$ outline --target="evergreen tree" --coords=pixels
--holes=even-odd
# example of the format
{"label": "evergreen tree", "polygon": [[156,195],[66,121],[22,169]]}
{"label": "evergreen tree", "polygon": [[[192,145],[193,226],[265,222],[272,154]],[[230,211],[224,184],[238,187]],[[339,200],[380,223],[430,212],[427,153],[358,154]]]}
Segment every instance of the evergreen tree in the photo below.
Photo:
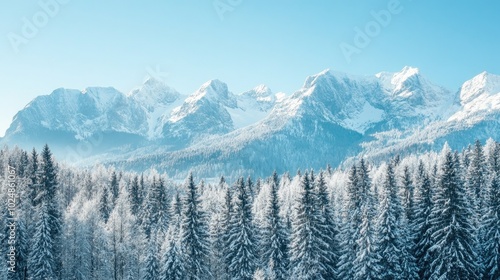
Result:
{"label": "evergreen tree", "polygon": [[153,231],[160,230],[160,232],[165,232],[167,228],[168,215],[168,211],[167,206],[165,188],[163,181],[161,178],[157,181],[153,176],[153,181],[148,191],[146,199],[144,201],[142,219],[142,227],[148,239]]}
{"label": "evergreen tree", "polygon": [[114,206],[115,204],[119,194],[119,185],[117,175],[115,171],[113,171],[111,175],[110,182],[110,187],[112,198],[112,202]]}
{"label": "evergreen tree", "polygon": [[224,248],[223,250],[224,258],[224,267],[226,278],[229,277],[231,272],[229,268],[231,264],[232,260],[231,235],[233,231],[232,228],[233,224],[232,223],[232,218],[234,215],[233,199],[232,190],[228,187],[225,191],[225,201],[222,216],[222,240]]}
{"label": "evergreen tree", "polygon": [[416,206],[415,213],[415,217],[411,227],[415,233],[415,246],[413,250],[415,255],[420,279],[429,279],[431,272],[431,268],[430,266],[432,259],[430,259],[429,250],[432,245],[430,215],[432,211],[432,190],[431,181],[422,161],[420,161],[418,167],[415,184],[419,194],[416,199],[415,206]]}
{"label": "evergreen tree", "polygon": [[340,252],[337,237],[338,239],[338,230],[334,218],[335,216],[333,208],[331,204],[323,171],[321,171],[318,176],[315,189],[317,198],[317,206],[319,209],[319,214],[321,219],[320,228],[321,239],[326,243],[326,247],[322,248],[320,258],[323,267],[322,274],[324,279],[335,279],[337,273],[336,269]]}
{"label": "evergreen tree", "polygon": [[356,254],[353,264],[353,279],[368,279],[366,280],[375,279],[379,279],[380,274],[384,268],[380,266],[380,256],[377,251],[376,244],[376,240],[374,232],[375,231],[372,218],[369,218],[372,216],[370,206],[367,204],[363,204],[361,211],[361,221],[359,234],[356,240],[356,244],[359,249],[355,252]]}
{"label": "evergreen tree", "polygon": [[433,206],[430,218],[433,244],[430,249],[427,257],[431,259],[431,272],[430,279],[478,279],[479,275],[478,270],[477,255],[475,251],[475,242],[474,227],[472,223],[473,213],[467,204],[464,187],[458,172],[460,167],[455,157],[446,144],[441,155],[441,160],[433,202]]}
{"label": "evergreen tree", "polygon": [[38,184],[39,190],[35,199],[37,207],[36,210],[36,219],[34,231],[32,238],[32,251],[30,259],[30,267],[32,271],[31,275],[36,279],[54,278],[55,279],[60,278],[62,269],[61,256],[61,244],[62,224],[57,195],[57,175],[56,168],[53,161],[51,152],[47,144],[45,145],[42,154],[42,164],[41,168],[42,174]]}
{"label": "evergreen tree", "polygon": [[403,170],[402,182],[403,192],[403,205],[406,217],[409,221],[413,221],[415,218],[415,191],[414,184],[411,177],[411,173],[408,166],[405,166]]}
{"label": "evergreen tree", "polygon": [[317,207],[317,198],[308,172],[305,173],[301,181],[301,192],[295,207],[295,215],[292,226],[291,251],[291,279],[324,279],[322,273],[325,267],[321,261],[321,255],[325,253],[323,249],[328,247],[328,243],[321,238],[321,219],[319,211]]}
{"label": "evergreen tree", "polygon": [[484,232],[483,241],[483,248],[484,268],[483,279],[493,280],[494,279],[500,279],[500,172],[495,170],[493,172],[488,195],[487,193],[486,206],[486,216],[482,223],[482,232]]}
{"label": "evergreen tree", "polygon": [[265,221],[263,226],[262,235],[263,260],[262,263],[267,266],[267,270],[274,276],[272,279],[287,279],[289,257],[288,256],[288,238],[285,224],[279,214],[280,212],[280,205],[278,196],[279,178],[275,170],[271,179],[271,187],[269,200],[265,210]]}
{"label": "evergreen tree", "polygon": [[112,210],[111,202],[110,201],[110,194],[109,189],[108,187],[104,185],[102,189],[99,201],[99,210],[104,223],[107,223],[108,220]]}
{"label": "evergreen tree", "polygon": [[469,164],[466,176],[466,183],[475,205],[474,205],[476,212],[476,219],[479,220],[482,215],[482,196],[484,195],[486,182],[486,162],[481,143],[478,141],[476,141],[470,155],[470,164]]}
{"label": "evergreen tree", "polygon": [[42,199],[37,207],[36,215],[37,213],[36,222],[34,228],[34,234],[32,238],[31,247],[32,245],[29,261],[29,274],[32,279],[59,279],[57,270],[56,255],[54,255],[55,249],[55,241],[51,231],[50,218],[50,207],[49,202]]}
{"label": "evergreen tree", "polygon": [[181,246],[183,250],[183,260],[187,275],[187,279],[205,279],[210,278],[210,273],[207,265],[207,261],[209,246],[209,240],[207,220],[204,212],[201,207],[200,194],[198,188],[194,182],[192,174],[189,174],[186,184],[186,196],[183,202],[183,207],[181,229],[182,234],[181,239]]}
{"label": "evergreen tree", "polygon": [[185,271],[182,258],[182,253],[180,241],[180,233],[182,209],[182,202],[177,192],[174,196],[170,210],[171,223],[168,228],[162,248],[160,275],[159,279],[164,280],[178,280],[185,279]]}
{"label": "evergreen tree", "polygon": [[131,209],[132,213],[136,216],[138,216],[140,211],[139,210],[141,206],[140,193],[139,179],[137,175],[136,174],[131,182],[130,191],[129,190],[130,195]]}
{"label": "evergreen tree", "polygon": [[380,263],[383,268],[380,274],[381,279],[416,279],[417,277],[415,264],[408,250],[407,242],[412,240],[406,240],[405,221],[405,215],[398,193],[392,164],[390,163],[387,167],[385,178],[383,185],[383,196],[378,221],[378,243],[381,259]]}
{"label": "evergreen tree", "polygon": [[359,235],[359,229],[361,225],[361,194],[359,190],[359,179],[357,173],[357,167],[353,165],[348,174],[348,180],[346,188],[346,202],[344,212],[344,219],[342,229],[340,233],[341,239],[341,252],[338,267],[338,279],[354,279],[354,272],[353,265],[358,247],[356,240]]}
{"label": "evergreen tree", "polygon": [[142,279],[147,280],[154,280],[158,279],[160,275],[159,272],[158,253],[157,246],[158,246],[156,238],[157,234],[155,233],[153,234],[152,234],[150,239],[148,245],[145,262],[145,272],[143,275]]}
{"label": "evergreen tree", "polygon": [[230,244],[229,251],[229,256],[230,262],[229,267],[230,277],[237,279],[252,279],[256,266],[257,259],[256,252],[256,232],[253,224],[252,215],[250,195],[248,193],[243,178],[240,178],[237,183],[237,194],[235,198],[233,214],[231,221],[229,237]]}

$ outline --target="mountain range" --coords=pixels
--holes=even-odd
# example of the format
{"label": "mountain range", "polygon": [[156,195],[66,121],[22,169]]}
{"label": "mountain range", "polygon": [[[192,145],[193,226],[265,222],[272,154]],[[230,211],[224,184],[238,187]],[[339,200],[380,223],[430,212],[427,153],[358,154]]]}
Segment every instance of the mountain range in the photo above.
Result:
{"label": "mountain range", "polygon": [[397,153],[405,154],[440,149],[445,141],[458,150],[476,139],[483,141],[489,138],[500,140],[500,76],[484,72],[467,81],[456,91],[451,91],[435,84],[424,77],[417,68],[405,67],[398,73],[383,72],[370,76],[357,76],[326,70],[306,78],[302,87],[292,94],[274,93],[265,85],[260,85],[246,92],[233,94],[224,82],[211,79],[190,95],[182,94],[156,79],[150,79],[127,95],[111,87],[91,87],[84,90],[57,89],[50,94],[37,97],[15,115],[1,142],[30,149],[48,143],[57,157],[75,164],[89,165],[98,162],[138,171],[153,167],[175,178],[183,178],[190,170],[203,177],[215,177],[221,174],[236,176],[242,174],[260,176],[267,174],[272,170],[294,172],[298,169],[311,168],[324,168],[328,163],[335,167],[355,157],[363,156],[375,161],[383,160]]}

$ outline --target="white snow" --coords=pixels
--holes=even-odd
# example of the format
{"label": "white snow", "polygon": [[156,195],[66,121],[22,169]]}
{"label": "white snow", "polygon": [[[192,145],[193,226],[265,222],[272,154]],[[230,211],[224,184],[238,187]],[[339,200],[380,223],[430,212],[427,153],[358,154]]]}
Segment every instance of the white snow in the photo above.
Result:
{"label": "white snow", "polygon": [[384,111],[376,108],[367,102],[365,102],[362,109],[359,113],[354,116],[347,119],[342,120],[342,124],[347,128],[351,129],[360,133],[364,134],[367,129],[373,124],[383,120]]}

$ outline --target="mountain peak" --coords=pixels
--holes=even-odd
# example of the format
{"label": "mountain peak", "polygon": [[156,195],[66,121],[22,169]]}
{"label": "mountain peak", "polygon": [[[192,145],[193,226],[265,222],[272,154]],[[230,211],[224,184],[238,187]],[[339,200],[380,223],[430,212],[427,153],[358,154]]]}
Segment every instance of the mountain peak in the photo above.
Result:
{"label": "mountain peak", "polygon": [[179,98],[180,94],[175,89],[171,88],[164,82],[160,80],[150,77],[143,84],[143,85],[129,93],[129,96],[150,110],[156,106],[156,104],[168,104],[173,102]]}
{"label": "mountain peak", "polygon": [[500,76],[496,75],[484,71],[464,83],[461,88],[460,93],[460,99],[462,103],[466,103],[471,101],[476,98],[484,94],[489,95],[494,95],[500,92]]}

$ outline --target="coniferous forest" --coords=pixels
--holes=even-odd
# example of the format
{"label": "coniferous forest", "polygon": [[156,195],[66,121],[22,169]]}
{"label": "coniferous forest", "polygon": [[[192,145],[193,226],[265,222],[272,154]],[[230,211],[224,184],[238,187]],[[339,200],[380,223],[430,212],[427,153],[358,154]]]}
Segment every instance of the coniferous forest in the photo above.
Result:
{"label": "coniferous forest", "polygon": [[320,170],[301,170],[293,174],[277,174],[270,170],[267,178],[242,177],[230,182],[222,176],[214,183],[197,179],[195,174],[189,175],[184,182],[176,182],[154,170],[141,173],[126,172],[100,165],[86,169],[67,166],[56,161],[48,146],[30,151],[5,147],[0,152],[2,209],[0,240],[3,260],[0,279],[267,279],[500,279],[500,144],[490,140],[486,143],[475,142],[462,151],[454,151],[446,144],[439,153],[431,152],[418,156],[394,157],[386,162],[374,163],[360,157],[351,167]]}

